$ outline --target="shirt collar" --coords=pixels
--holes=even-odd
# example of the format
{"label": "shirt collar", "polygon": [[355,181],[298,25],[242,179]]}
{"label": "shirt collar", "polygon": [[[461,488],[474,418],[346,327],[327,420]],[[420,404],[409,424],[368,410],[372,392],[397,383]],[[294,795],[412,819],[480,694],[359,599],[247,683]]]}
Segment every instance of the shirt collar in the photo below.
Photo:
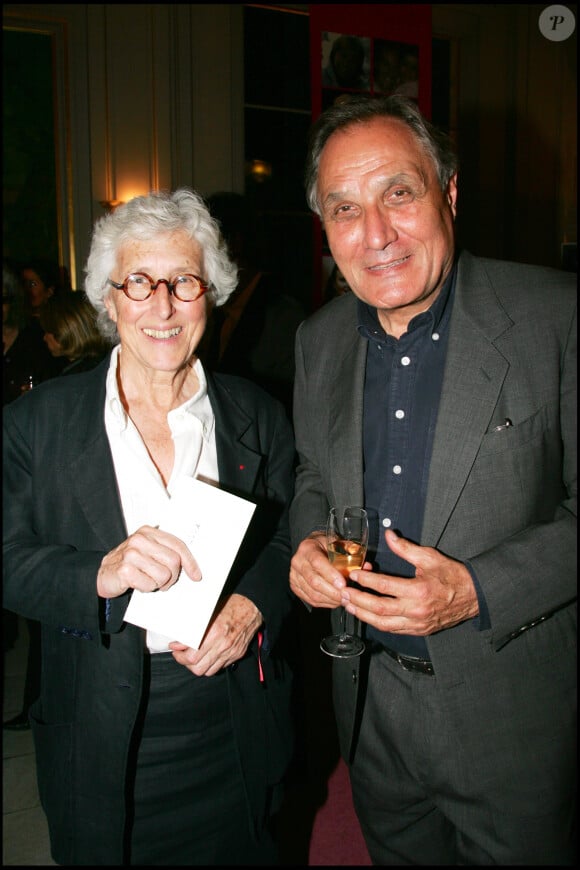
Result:
{"label": "shirt collar", "polygon": [[123,430],[128,426],[128,419],[120,398],[119,394],[116,374],[120,349],[120,345],[116,345],[112,350],[106,382],[106,403],[109,411],[117,423],[120,429]]}
{"label": "shirt collar", "polygon": [[[168,412],[168,423],[172,429],[172,423],[178,425],[180,421],[187,419],[188,414],[201,421],[204,440],[209,440],[213,432],[215,422],[207,390],[207,379],[201,362],[198,358],[193,366],[198,379],[199,388],[195,395],[178,407]],[[121,346],[117,345],[113,348],[106,381],[106,401],[109,411],[117,422],[120,430],[125,430],[130,422],[119,395],[117,376],[118,359],[121,351]]]}
{"label": "shirt collar", "polygon": [[197,393],[180,406],[172,410],[168,414],[168,421],[172,429],[172,424],[181,421],[186,421],[188,414],[198,419],[202,425],[202,432],[204,440],[209,441],[213,433],[215,423],[215,419],[208,394],[207,385],[207,380],[203,366],[198,358],[194,365],[194,370],[198,378],[199,386]]}

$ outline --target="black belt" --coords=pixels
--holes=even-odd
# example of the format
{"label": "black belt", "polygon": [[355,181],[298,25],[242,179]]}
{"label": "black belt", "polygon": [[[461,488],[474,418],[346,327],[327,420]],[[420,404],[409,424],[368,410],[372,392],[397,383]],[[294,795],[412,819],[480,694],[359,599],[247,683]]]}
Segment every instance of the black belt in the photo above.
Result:
{"label": "black belt", "polygon": [[403,655],[377,642],[373,646],[373,650],[377,652],[384,652],[397,662],[403,669],[428,675],[434,675],[434,670],[433,663],[429,660],[413,657]]}

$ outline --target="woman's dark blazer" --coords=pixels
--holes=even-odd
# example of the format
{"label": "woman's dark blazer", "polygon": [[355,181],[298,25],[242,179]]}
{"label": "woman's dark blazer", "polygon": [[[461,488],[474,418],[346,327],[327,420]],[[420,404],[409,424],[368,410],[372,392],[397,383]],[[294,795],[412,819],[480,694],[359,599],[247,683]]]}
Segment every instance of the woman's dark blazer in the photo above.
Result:
{"label": "woman's dark blazer", "polygon": [[[107,357],[94,371],[46,382],[4,409],[4,607],[42,623],[42,690],[31,712],[40,796],[48,821],[54,860],[61,864],[123,864],[125,794],[129,746],[142,695],[144,630],[123,621],[129,593],[107,602],[96,595],[96,577],[103,556],[127,537],[104,420]],[[215,417],[220,486],[258,503],[253,518],[225,588],[251,598],[264,615],[265,637],[261,655],[265,681],[260,683],[255,637],[245,658],[228,669],[232,716],[248,798],[248,808],[256,831],[262,827],[291,757],[293,737],[290,709],[291,672],[277,644],[293,611],[288,580],[290,552],[287,509],[292,495],[294,450],[291,428],[282,406],[249,381],[228,375],[208,376],[208,390]]]}

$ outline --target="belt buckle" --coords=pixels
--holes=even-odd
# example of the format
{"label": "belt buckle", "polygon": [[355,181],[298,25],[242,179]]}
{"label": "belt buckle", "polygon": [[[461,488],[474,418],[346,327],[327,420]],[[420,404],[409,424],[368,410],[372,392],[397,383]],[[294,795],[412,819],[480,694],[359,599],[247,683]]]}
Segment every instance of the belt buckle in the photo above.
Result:
{"label": "belt buckle", "polygon": [[396,659],[399,665],[405,670],[409,672],[417,672],[429,675],[434,675],[434,670],[431,664],[424,660],[419,659],[415,662],[404,657],[399,653],[396,654]]}
{"label": "belt buckle", "polygon": [[399,665],[405,670],[407,671],[411,671],[412,669],[411,668],[407,666],[407,664],[399,652],[397,652],[396,655],[396,660]]}

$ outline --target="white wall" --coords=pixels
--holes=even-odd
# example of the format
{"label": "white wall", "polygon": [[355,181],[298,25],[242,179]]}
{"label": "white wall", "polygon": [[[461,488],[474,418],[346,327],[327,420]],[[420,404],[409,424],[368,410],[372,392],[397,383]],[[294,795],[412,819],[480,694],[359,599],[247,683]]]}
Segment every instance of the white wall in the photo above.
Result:
{"label": "white wall", "polygon": [[59,211],[62,261],[70,270],[73,286],[82,287],[82,274],[94,221],[104,213],[101,201],[126,198],[155,188],[194,187],[204,195],[219,189],[243,190],[243,62],[242,5],[211,4],[4,4],[3,27],[45,32],[53,36],[55,56],[55,92],[57,96],[57,147]]}

